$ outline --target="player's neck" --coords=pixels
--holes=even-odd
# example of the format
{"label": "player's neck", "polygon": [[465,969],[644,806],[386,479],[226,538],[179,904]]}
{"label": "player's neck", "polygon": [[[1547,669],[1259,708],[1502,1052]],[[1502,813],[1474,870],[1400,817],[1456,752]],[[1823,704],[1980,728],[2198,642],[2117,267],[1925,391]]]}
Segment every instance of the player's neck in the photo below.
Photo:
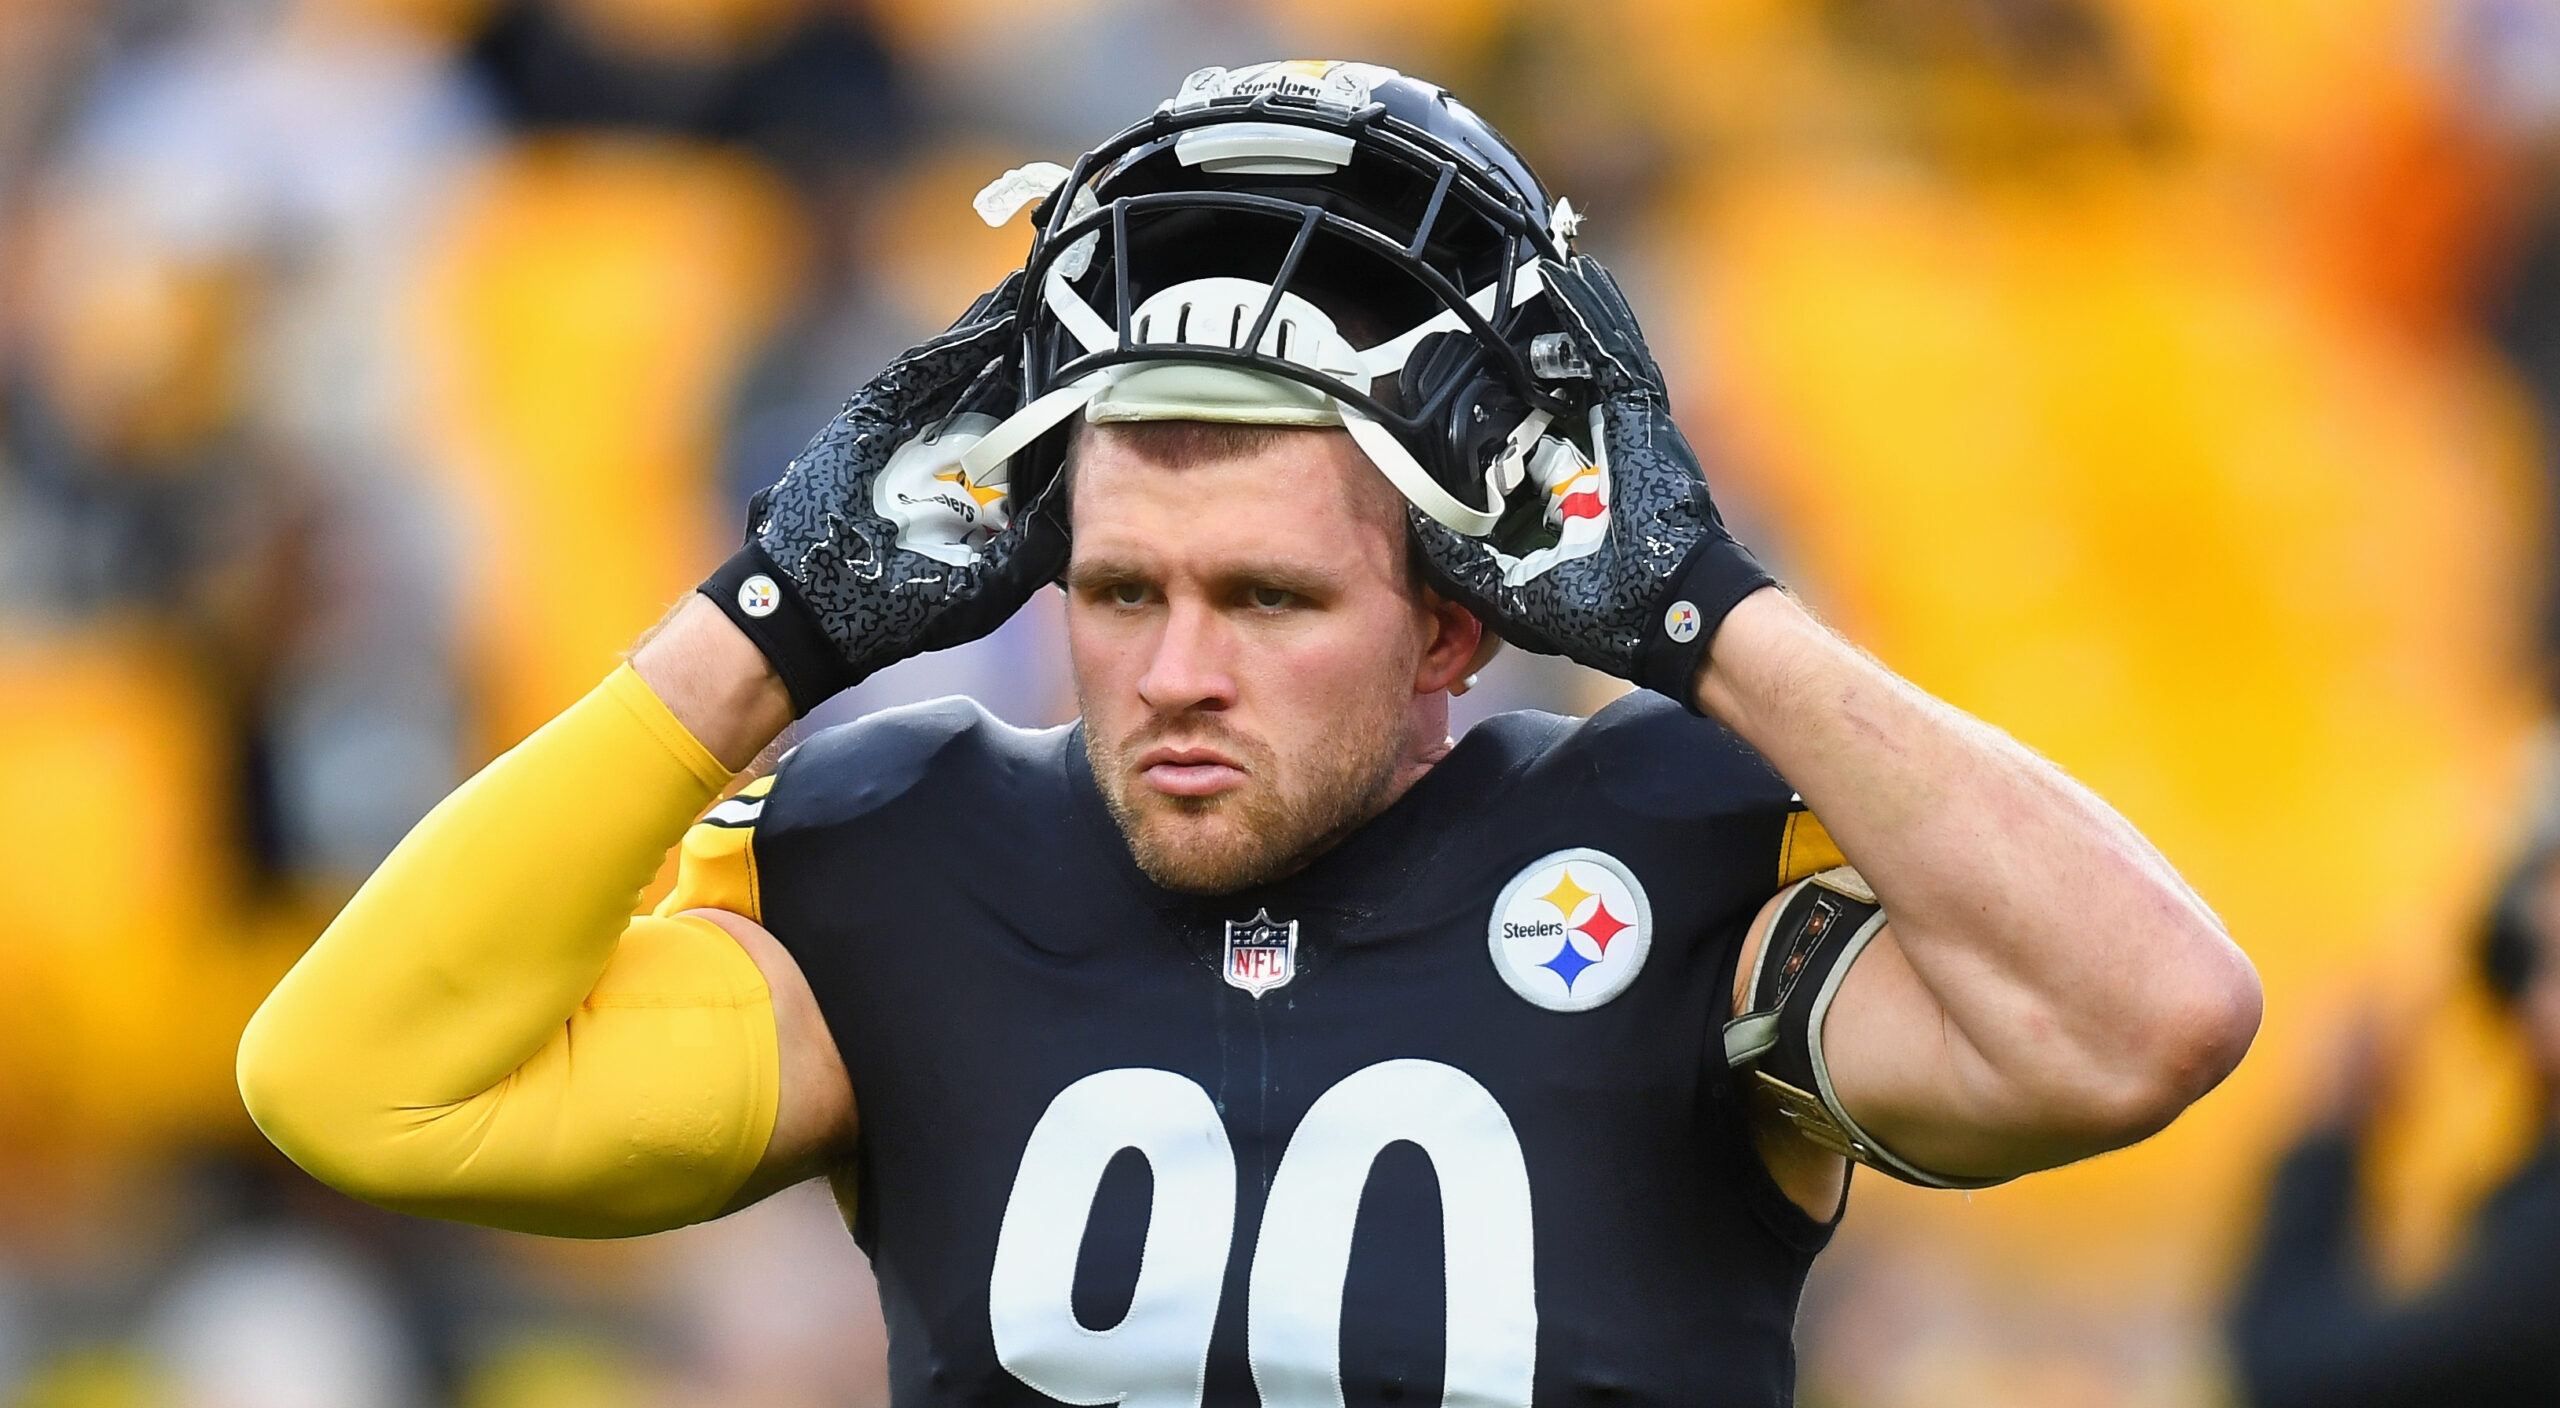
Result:
{"label": "player's neck", "polygon": [[1380,811],[1394,804],[1452,750],[1454,742],[1449,733],[1449,696],[1445,691],[1416,695],[1407,717],[1406,744],[1390,785],[1376,803]]}

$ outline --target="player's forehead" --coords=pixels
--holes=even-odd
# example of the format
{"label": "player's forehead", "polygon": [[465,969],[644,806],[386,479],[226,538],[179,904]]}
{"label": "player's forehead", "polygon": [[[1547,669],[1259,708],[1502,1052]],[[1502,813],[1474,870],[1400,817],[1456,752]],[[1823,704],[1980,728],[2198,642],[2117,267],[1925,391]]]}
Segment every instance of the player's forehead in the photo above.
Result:
{"label": "player's forehead", "polygon": [[1133,427],[1088,427],[1076,446],[1068,504],[1076,562],[1090,564],[1098,558],[1198,562],[1237,558],[1291,557],[1347,564],[1370,561],[1402,542],[1401,502],[1347,436],[1338,431],[1286,430],[1244,435],[1200,434],[1172,422]]}

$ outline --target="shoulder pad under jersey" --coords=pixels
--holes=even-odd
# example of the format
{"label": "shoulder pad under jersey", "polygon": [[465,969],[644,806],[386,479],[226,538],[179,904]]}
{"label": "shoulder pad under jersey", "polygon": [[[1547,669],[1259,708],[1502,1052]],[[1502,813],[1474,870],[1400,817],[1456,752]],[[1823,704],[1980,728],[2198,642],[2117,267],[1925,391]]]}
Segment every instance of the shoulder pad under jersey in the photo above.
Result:
{"label": "shoulder pad under jersey", "polygon": [[1792,788],[1752,748],[1715,721],[1698,717],[1653,691],[1635,690],[1599,711],[1557,749],[1552,761],[1590,768],[1593,781],[1611,803],[1638,815],[1677,821],[1756,812],[1781,813],[1802,808]]}
{"label": "shoulder pad under jersey", "polygon": [[799,745],[782,768],[762,829],[768,837],[785,830],[831,826],[856,820],[898,801],[930,776],[938,787],[966,787],[974,778],[999,784],[1010,770],[1033,761],[1045,743],[1054,744],[1055,730],[1037,731],[1014,728],[966,697],[948,697],[881,711],[817,733]]}

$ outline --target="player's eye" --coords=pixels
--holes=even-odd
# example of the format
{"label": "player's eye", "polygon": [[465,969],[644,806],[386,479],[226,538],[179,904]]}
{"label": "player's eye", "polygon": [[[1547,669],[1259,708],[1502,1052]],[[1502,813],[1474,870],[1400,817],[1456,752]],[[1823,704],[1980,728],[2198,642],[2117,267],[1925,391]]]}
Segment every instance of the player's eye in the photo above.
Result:
{"label": "player's eye", "polygon": [[1105,598],[1114,605],[1132,607],[1145,604],[1148,592],[1143,584],[1136,582],[1119,582],[1111,585],[1104,590]]}
{"label": "player's eye", "polygon": [[1257,586],[1250,589],[1247,595],[1248,602],[1257,610],[1276,611],[1293,604],[1296,600],[1295,594],[1285,589],[1272,586]]}

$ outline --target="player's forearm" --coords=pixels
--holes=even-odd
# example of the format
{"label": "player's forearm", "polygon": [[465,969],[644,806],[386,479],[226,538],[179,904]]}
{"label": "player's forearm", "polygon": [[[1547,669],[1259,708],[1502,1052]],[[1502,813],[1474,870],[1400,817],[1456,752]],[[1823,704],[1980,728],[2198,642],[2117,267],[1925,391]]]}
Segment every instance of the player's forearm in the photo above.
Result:
{"label": "player's forearm", "polygon": [[734,771],[746,767],[792,720],[792,703],[783,683],[764,655],[710,602],[698,594],[688,595],[632,654],[632,667],[686,730],[726,767]]}
{"label": "player's forearm", "polygon": [[[1933,1062],[1935,1088],[1889,1090],[1884,1103],[1932,1107],[1901,1153],[1947,1172],[2011,1172],[2121,1143],[2158,1127],[2230,1070],[2254,1033],[2260,1000],[2254,974],[2209,910],[2150,844],[2105,803],[2000,732],[1905,684],[1771,589],[1749,599],[1724,622],[1700,682],[1701,704],[1762,752],[1795,785],[1884,903],[1905,969],[1853,973],[1843,994],[1917,984],[1877,1016],[1907,1044],[1944,1041]],[[1888,1108],[1877,1134],[1898,1123]]]}

